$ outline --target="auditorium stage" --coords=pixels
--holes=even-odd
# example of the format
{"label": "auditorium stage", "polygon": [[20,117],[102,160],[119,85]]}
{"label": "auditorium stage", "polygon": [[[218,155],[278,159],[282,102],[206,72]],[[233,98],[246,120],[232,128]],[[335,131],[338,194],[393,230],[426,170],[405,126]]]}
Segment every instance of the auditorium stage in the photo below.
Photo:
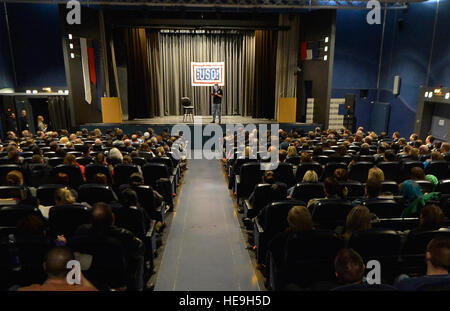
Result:
{"label": "auditorium stage", "polygon": [[[139,131],[145,132],[149,128],[154,129],[156,133],[159,133],[166,129],[170,131],[173,126],[179,124],[185,124],[192,130],[194,126],[204,126],[208,124],[212,121],[212,116],[195,116],[195,123],[190,119],[189,121],[183,122],[183,116],[166,116],[162,117],[158,117],[145,119],[125,120],[121,123],[88,123],[80,126],[80,129],[85,128],[90,131],[98,127],[103,133],[106,129],[121,128],[127,135]],[[222,116],[221,126],[224,131],[227,125],[238,124],[246,125],[251,124],[259,125],[260,124],[277,124],[277,120],[269,119],[255,118],[239,116]],[[317,127],[322,127],[322,124],[297,122],[295,123],[279,123],[279,128],[288,131],[294,130],[306,132],[313,130]],[[218,120],[216,118],[216,125]]]}

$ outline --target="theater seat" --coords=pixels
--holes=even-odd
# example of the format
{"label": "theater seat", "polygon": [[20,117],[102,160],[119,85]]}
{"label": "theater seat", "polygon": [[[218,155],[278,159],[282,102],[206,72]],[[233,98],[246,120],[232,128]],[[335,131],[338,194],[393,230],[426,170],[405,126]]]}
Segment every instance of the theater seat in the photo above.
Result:
{"label": "theater seat", "polygon": [[113,238],[97,235],[92,235],[90,236],[78,236],[74,237],[68,241],[68,246],[74,251],[84,255],[86,254],[92,256],[92,260],[91,264],[87,270],[82,272],[86,278],[90,280],[99,290],[106,290],[117,289],[126,286],[127,282],[127,264],[126,255],[120,242]]}
{"label": "theater seat", "polygon": [[321,181],[323,181],[328,177],[333,177],[336,169],[343,169],[347,170],[347,164],[343,162],[330,162],[325,165],[323,172],[321,176],[319,176]]}
{"label": "theater seat", "polygon": [[107,179],[108,185],[112,185],[112,179],[111,172],[108,166],[107,165],[99,164],[90,164],[85,167],[85,172],[86,182],[91,183],[93,182],[94,178],[94,176],[98,173],[102,173],[102,174],[106,175]]}
{"label": "theater seat", "polygon": [[434,185],[429,181],[427,180],[414,180],[421,188],[423,194],[433,192]]}
{"label": "theater seat", "polygon": [[347,197],[348,199],[352,199],[364,197],[365,193],[365,188],[363,184],[357,181],[346,181],[344,182],[339,182],[339,185],[343,188],[347,188]]}
{"label": "theater seat", "polygon": [[114,183],[117,188],[121,185],[129,183],[129,179],[130,177],[133,173],[137,173],[139,172],[139,168],[137,165],[133,164],[119,164],[114,167]]}
{"label": "theater seat", "polygon": [[396,201],[391,199],[386,199],[376,198],[374,199],[367,199],[362,201],[360,205],[366,206],[369,210],[380,218],[393,218],[400,217],[402,210],[402,208],[398,205]]}
{"label": "theater seat", "polygon": [[254,225],[254,239],[257,252],[257,256],[258,262],[263,262],[265,259],[268,243],[277,233],[282,232],[288,227],[287,218],[288,213],[291,208],[298,205],[302,206],[306,206],[305,202],[296,200],[285,200],[272,203],[263,208],[261,215],[253,219]]}
{"label": "theater seat", "polygon": [[305,173],[309,170],[312,170],[316,172],[319,178],[321,176],[322,172],[322,168],[320,163],[316,162],[305,162],[307,163],[302,163],[297,167],[296,176],[296,181],[298,182],[302,182],[303,177]]}
{"label": "theater seat", "polygon": [[400,179],[401,167],[399,162],[379,162],[377,165],[378,169],[379,168],[383,171],[384,175],[386,181],[397,181]]}
{"label": "theater seat", "polygon": [[0,177],[1,185],[7,185],[6,181],[6,177],[8,173],[14,170],[21,171],[25,178],[25,173],[20,165],[14,164],[2,164],[4,165],[0,165]]}
{"label": "theater seat", "polygon": [[401,272],[408,274],[417,275],[424,274],[426,269],[425,262],[425,255],[427,246],[429,242],[433,239],[437,237],[445,237],[450,238],[450,229],[446,228],[442,228],[438,230],[426,231],[418,231],[408,235],[401,252]]}
{"label": "theater seat", "polygon": [[381,193],[392,193],[394,196],[399,194],[399,189],[398,184],[394,181],[382,181],[381,183],[382,187],[381,189]]}
{"label": "theater seat", "polygon": [[355,162],[350,168],[348,175],[348,179],[361,182],[361,183],[365,183],[368,177],[368,173],[370,169],[371,168],[372,168],[374,164],[370,162]]}
{"label": "theater seat", "polygon": [[425,174],[429,174],[433,175],[439,180],[447,178],[450,178],[449,173],[449,163],[446,161],[433,161],[429,162],[425,169]]}
{"label": "theater seat", "polygon": [[333,230],[340,225],[344,225],[346,218],[352,207],[351,201],[340,199],[319,199],[314,205],[311,212],[313,221],[320,228]]}
{"label": "theater seat", "polygon": [[92,205],[98,202],[102,202],[109,203],[114,202],[119,200],[116,195],[110,186],[99,184],[84,184],[79,187],[78,192],[78,202],[86,202]]}
{"label": "theater seat", "polygon": [[175,186],[176,188],[174,177],[170,175],[166,165],[162,163],[147,163],[142,169],[145,184],[152,186],[156,190],[163,196],[165,201],[173,208],[173,196],[175,193]]}
{"label": "theater seat", "polygon": [[34,215],[44,219],[42,214],[38,207],[34,206],[26,205],[15,205],[11,206],[5,206],[0,208],[0,226],[5,227],[15,227],[18,221],[30,215]]}
{"label": "theater seat", "polygon": [[344,247],[344,241],[339,238],[336,233],[332,231],[316,230],[292,234],[289,237],[284,248],[284,258],[279,258],[270,252],[270,279],[273,290],[282,290],[286,284],[295,284],[302,288],[306,288],[316,282],[333,280],[334,276],[334,259],[340,249]]}
{"label": "theater seat", "polygon": [[411,179],[411,169],[414,167],[419,167],[423,169],[424,167],[422,162],[418,161],[405,161],[402,166],[401,181]]}
{"label": "theater seat", "polygon": [[261,180],[263,172],[261,169],[260,164],[256,162],[252,162],[248,163],[244,163],[241,167],[239,175],[235,175],[235,184],[234,188],[238,202],[239,204],[241,200],[249,197],[254,188]]}
{"label": "theater seat", "polygon": [[64,205],[51,207],[49,211],[49,220],[50,232],[55,236],[59,235],[63,235],[67,238],[72,237],[76,230],[80,225],[90,223],[91,219],[91,208],[85,205],[76,203],[74,204]]}
{"label": "theater seat", "polygon": [[383,281],[388,283],[392,282],[398,272],[398,258],[400,253],[401,241],[400,235],[396,231],[387,229],[377,228],[367,230],[359,231],[352,234],[348,244],[348,247],[353,249],[361,255],[365,263],[371,260],[376,260],[380,262],[381,266],[381,276]]}
{"label": "theater seat", "polygon": [[84,179],[82,173],[80,169],[77,165],[70,165],[62,164],[53,168],[52,174],[54,179],[56,180],[56,177],[58,173],[65,173],[68,175],[69,179],[69,186],[77,189],[80,185],[84,183]]}
{"label": "theater seat", "polygon": [[61,188],[66,188],[66,186],[62,184],[46,184],[38,187],[36,194],[40,204],[46,206],[51,206],[55,204],[55,199],[54,201],[56,191]]}
{"label": "theater seat", "polygon": [[280,163],[274,172],[275,174],[275,179],[277,182],[281,182],[286,184],[289,187],[293,186],[295,183],[294,169],[292,164],[288,163]]}
{"label": "theater seat", "polygon": [[324,188],[324,184],[320,182],[318,183],[299,183],[295,186],[292,194],[292,198],[298,200],[308,203],[310,199],[320,198],[324,198],[325,196]]}

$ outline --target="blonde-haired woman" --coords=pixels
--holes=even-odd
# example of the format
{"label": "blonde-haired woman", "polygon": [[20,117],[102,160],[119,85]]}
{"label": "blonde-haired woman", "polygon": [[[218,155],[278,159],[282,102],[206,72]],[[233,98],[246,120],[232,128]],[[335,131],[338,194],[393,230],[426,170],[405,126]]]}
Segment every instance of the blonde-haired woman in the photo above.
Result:
{"label": "blonde-haired woman", "polygon": [[76,202],[76,200],[74,196],[70,190],[66,188],[59,188],[55,193],[55,206],[58,206],[72,204]]}
{"label": "blonde-haired woman", "polygon": [[44,125],[44,117],[40,115],[37,118],[37,127],[39,131],[46,132],[48,127],[45,123]]}
{"label": "blonde-haired woman", "polygon": [[384,172],[379,168],[375,166],[375,167],[370,168],[368,174],[368,180],[370,179],[374,179],[380,182],[384,181],[385,177],[384,176]]}
{"label": "blonde-haired woman", "polygon": [[291,158],[294,157],[298,155],[297,150],[295,146],[289,146],[287,152],[287,158]]}
{"label": "blonde-haired woman", "polygon": [[356,232],[369,229],[373,226],[371,226],[372,215],[367,207],[363,206],[356,206],[351,210],[347,216],[346,221],[345,228],[345,232],[343,235],[344,240],[347,242],[350,240],[352,234]]}

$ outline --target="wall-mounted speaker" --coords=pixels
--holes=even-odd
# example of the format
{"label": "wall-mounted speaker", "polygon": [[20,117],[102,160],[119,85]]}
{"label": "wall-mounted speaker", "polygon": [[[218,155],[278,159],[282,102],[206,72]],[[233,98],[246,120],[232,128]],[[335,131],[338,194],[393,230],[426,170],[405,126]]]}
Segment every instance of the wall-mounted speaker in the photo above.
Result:
{"label": "wall-mounted speaker", "polygon": [[401,80],[400,75],[399,77],[398,75],[394,77],[394,81],[393,92],[394,95],[398,95],[400,92]]}

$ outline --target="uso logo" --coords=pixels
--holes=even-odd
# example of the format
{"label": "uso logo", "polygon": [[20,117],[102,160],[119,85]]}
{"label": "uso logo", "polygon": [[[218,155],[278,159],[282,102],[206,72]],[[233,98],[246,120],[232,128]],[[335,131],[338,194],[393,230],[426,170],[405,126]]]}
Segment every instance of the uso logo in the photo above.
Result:
{"label": "uso logo", "polygon": [[191,62],[192,86],[211,86],[215,84],[224,85],[224,62]]}

